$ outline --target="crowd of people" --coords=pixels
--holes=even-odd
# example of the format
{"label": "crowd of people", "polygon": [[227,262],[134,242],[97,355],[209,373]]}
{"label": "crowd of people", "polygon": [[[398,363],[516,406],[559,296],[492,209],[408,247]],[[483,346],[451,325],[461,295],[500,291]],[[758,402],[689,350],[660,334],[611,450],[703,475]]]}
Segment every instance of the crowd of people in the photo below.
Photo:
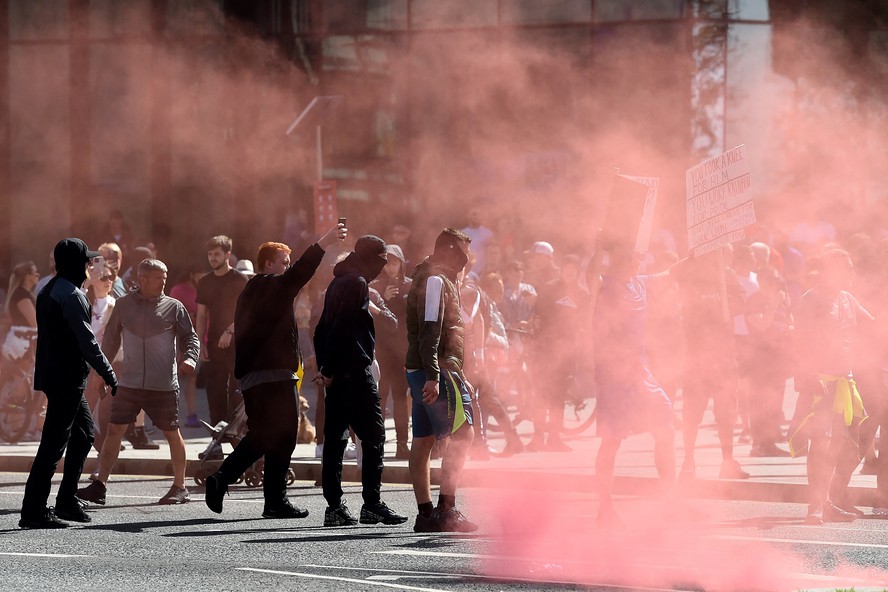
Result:
{"label": "crowd of people", "polygon": [[[468,210],[466,227],[439,232],[430,255],[423,258],[403,225],[396,224],[385,238],[365,234],[343,253],[344,223],[324,234],[291,264],[288,244],[263,243],[253,263],[235,258],[231,238],[216,235],[207,242],[208,273],[192,266],[165,296],[167,269],[151,245],[134,246],[117,225],[95,253],[74,238],[59,243],[53,253],[54,273],[38,282],[37,266],[28,261],[14,268],[5,305],[12,325],[3,354],[15,345],[15,331],[38,329],[36,387],[47,394],[46,424],[22,512],[22,526],[43,527],[90,519],[76,499],[104,504],[106,483],[125,434],[146,445],[145,412],[169,442],[175,475],[172,488],[160,503],[187,502],[177,400],[183,392],[188,426],[197,425],[195,394],[199,382],[206,390],[211,425],[226,420],[242,402],[250,430],[227,457],[220,446],[206,454],[223,463],[207,480],[206,504],[221,513],[226,490],[255,460],[265,457],[265,517],[302,518],[308,514],[287,499],[285,481],[299,423],[298,389],[307,376],[318,386],[315,420],[328,527],[367,523],[398,524],[408,520],[379,499],[389,404],[395,427],[395,459],[408,459],[417,503],[416,532],[476,530],[455,506],[458,483],[466,457],[510,456],[528,451],[569,452],[562,431],[568,392],[594,392],[601,444],[595,464],[601,502],[599,522],[609,524],[619,521],[609,497],[620,442],[635,431],[653,434],[655,464],[667,492],[696,476],[695,447],[705,411],[711,400],[722,457],[720,479],[744,479],[750,477],[733,455],[736,444],[751,445],[751,456],[806,456],[811,498],[807,522],[850,521],[862,514],[847,498],[848,480],[864,458],[863,471],[878,474],[876,513],[888,514],[888,440],[876,436],[888,417],[881,311],[888,286],[888,240],[861,234],[839,238],[828,223],[801,224],[785,235],[761,225],[748,229],[749,239],[707,254],[680,257],[668,232],[655,236],[648,253],[634,253],[634,242],[599,231],[581,252],[560,252],[552,243],[485,227],[481,207]],[[354,441],[360,444],[364,504],[357,519],[342,498],[342,463]],[[54,512],[45,506],[48,478],[69,439],[68,454],[77,457],[67,468]],[[78,470],[93,438],[93,416],[101,466],[88,487],[76,490]],[[428,463],[443,456],[439,501],[432,503]],[[68,384],[44,373],[62,354],[72,368]],[[791,377],[799,396],[794,414],[784,415],[786,384]],[[154,327],[126,319],[146,307],[153,309]],[[505,446],[494,450],[488,443],[489,430],[503,432]],[[65,333],[64,345],[47,346],[42,334]],[[523,441],[517,428],[522,420],[532,421],[533,436]],[[683,454],[680,469],[673,440],[676,427],[680,428]],[[58,310],[75,310],[84,328]],[[86,364],[94,369],[88,386]]]}

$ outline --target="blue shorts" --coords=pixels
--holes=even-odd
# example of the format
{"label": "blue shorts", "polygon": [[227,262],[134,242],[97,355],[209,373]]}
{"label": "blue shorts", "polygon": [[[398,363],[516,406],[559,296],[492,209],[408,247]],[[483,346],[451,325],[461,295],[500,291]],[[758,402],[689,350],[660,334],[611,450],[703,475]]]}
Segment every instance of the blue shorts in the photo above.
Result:
{"label": "blue shorts", "polygon": [[467,387],[458,374],[452,371],[442,369],[439,381],[439,395],[434,403],[428,404],[423,401],[422,389],[426,381],[426,374],[424,370],[407,372],[407,379],[413,401],[412,412],[413,434],[414,438],[433,436],[440,440],[454,434],[464,423],[473,424],[471,396]]}

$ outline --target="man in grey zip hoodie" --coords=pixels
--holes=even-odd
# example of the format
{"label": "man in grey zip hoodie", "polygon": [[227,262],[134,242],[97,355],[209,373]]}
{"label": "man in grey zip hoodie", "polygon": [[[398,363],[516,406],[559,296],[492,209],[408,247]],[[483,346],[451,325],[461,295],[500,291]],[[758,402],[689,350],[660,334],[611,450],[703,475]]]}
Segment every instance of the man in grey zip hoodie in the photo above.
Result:
{"label": "man in grey zip hoodie", "polygon": [[[105,354],[110,360],[115,357],[122,343],[124,355],[120,373],[120,388],[112,403],[107,436],[102,446],[98,478],[85,488],[78,490],[77,496],[82,500],[104,505],[107,480],[118,457],[121,440],[127,427],[143,408],[169,443],[174,475],[173,487],[158,502],[163,505],[189,502],[189,495],[184,483],[186,463],[185,447],[178,423],[178,374],[189,374],[193,372],[199,356],[199,341],[184,304],[163,294],[168,269],[162,261],[148,258],[138,264],[138,289],[117,300],[106,329],[102,346]],[[179,350],[184,354],[182,362],[177,364]]]}

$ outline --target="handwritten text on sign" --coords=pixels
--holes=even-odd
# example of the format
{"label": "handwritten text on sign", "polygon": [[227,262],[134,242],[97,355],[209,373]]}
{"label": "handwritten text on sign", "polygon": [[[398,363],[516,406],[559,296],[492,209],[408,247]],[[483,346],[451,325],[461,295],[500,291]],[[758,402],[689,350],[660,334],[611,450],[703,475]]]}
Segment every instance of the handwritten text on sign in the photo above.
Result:
{"label": "handwritten text on sign", "polygon": [[720,155],[705,161],[689,169],[686,175],[687,219],[689,246],[697,256],[745,237],[745,227],[756,222],[752,201],[748,194],[751,184],[745,145],[740,145]]}

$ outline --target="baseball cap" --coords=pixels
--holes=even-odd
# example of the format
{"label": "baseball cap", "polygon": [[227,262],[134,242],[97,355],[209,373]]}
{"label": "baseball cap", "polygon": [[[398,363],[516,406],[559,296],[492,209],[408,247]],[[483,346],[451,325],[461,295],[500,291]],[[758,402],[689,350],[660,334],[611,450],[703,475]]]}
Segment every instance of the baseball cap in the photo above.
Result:
{"label": "baseball cap", "polygon": [[376,257],[387,261],[386,248],[386,243],[380,238],[373,235],[364,235],[357,239],[354,250],[361,258],[367,261],[371,261]]}
{"label": "baseball cap", "polygon": [[55,247],[53,252],[55,261],[74,261],[81,260],[84,262],[101,255],[98,251],[93,251],[89,250],[85,242],[78,238],[67,238],[58,242]]}
{"label": "baseball cap", "polygon": [[543,241],[539,241],[532,244],[531,253],[545,255],[550,257],[554,255],[554,249],[550,243]]}
{"label": "baseball cap", "polygon": [[254,269],[253,265],[251,261],[247,259],[241,259],[236,263],[235,269],[248,277],[251,277],[255,275]]}

